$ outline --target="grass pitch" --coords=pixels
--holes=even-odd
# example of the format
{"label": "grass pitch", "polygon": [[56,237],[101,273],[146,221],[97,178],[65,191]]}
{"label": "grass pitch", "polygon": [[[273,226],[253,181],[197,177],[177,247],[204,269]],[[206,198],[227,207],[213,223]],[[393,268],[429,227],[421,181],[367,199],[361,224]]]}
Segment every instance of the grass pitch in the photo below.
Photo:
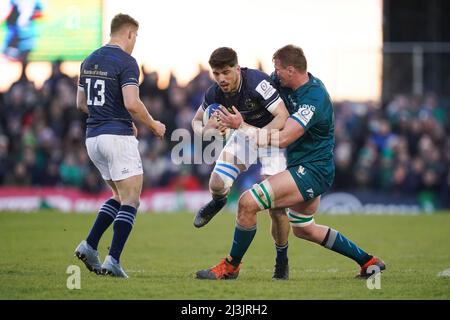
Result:
{"label": "grass pitch", "polygon": [[[66,214],[48,211],[40,211],[35,213],[0,213],[0,299],[211,299],[286,299],[290,300],[307,299],[450,299],[450,277],[438,277],[438,273],[450,268],[450,213],[413,216],[337,216],[317,215],[315,222],[328,225],[340,231],[369,252],[381,257],[387,263],[387,270],[381,275],[381,289],[368,290],[366,280],[353,279],[359,268],[354,262],[319,246],[296,238],[291,233],[289,242],[290,280],[275,282],[271,280],[275,251],[269,230],[270,219],[266,213],[259,214],[257,233],[252,245],[246,254],[239,278],[234,281],[210,281],[193,279],[195,271],[214,265],[229,252],[234,228],[234,214],[220,213],[208,226],[197,230],[192,226],[193,215],[189,213],[167,214],[140,214],[120,260],[131,278],[125,280],[91,274],[73,255],[73,251],[80,241],[85,238],[95,218],[94,214]],[[81,290],[69,290],[66,285],[68,275],[66,271],[69,265],[81,266]],[[98,246],[102,258],[107,254],[113,231],[109,229]]]}

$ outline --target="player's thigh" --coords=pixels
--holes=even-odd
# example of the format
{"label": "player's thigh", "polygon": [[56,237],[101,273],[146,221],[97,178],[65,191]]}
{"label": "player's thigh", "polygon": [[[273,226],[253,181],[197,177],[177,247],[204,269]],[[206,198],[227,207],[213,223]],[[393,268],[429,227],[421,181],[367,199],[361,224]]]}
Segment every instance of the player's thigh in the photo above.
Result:
{"label": "player's thigh", "polygon": [[227,142],[220,155],[219,158],[220,161],[226,161],[237,165],[242,168],[241,172],[246,170],[248,167],[257,162],[257,149],[255,144],[253,141],[249,140],[245,133],[240,130],[235,130]]}
{"label": "player's thigh", "polygon": [[299,203],[289,207],[288,210],[292,210],[292,211],[300,213],[304,215],[312,215],[316,213],[318,208],[319,208],[321,196],[318,196],[318,197]]}
{"label": "player's thigh", "polygon": [[274,208],[285,208],[296,204],[304,201],[303,197],[289,171],[287,170],[269,177],[267,180],[269,182],[272,189],[274,193],[275,203]]}
{"label": "player's thigh", "polygon": [[311,200],[316,198],[325,192],[329,190],[333,180],[334,170],[332,166],[320,166],[310,165],[307,167],[300,165],[288,167],[288,171],[289,171],[305,201]]}
{"label": "player's thigh", "polygon": [[88,155],[91,160],[99,171],[103,179],[106,181],[111,179],[107,156],[101,151],[99,137],[95,137],[87,138],[85,143]]}
{"label": "player's thigh", "polygon": [[285,150],[273,147],[268,147],[264,148],[258,148],[258,157],[261,164],[261,175],[266,176],[271,176],[286,170],[287,158],[286,160]]}
{"label": "player's thigh", "polygon": [[111,180],[116,181],[124,180],[130,177],[141,175],[143,174],[142,163],[138,148],[138,140],[133,136],[107,135],[101,135],[100,146],[101,151],[106,157],[108,161],[108,164]]}
{"label": "player's thigh", "polygon": [[253,197],[254,201],[259,207],[262,210],[267,209],[284,208],[292,206],[303,201],[302,195],[298,189],[296,184],[289,171],[286,170],[282,172],[272,176],[258,184],[256,184],[249,190],[249,194]]}
{"label": "player's thigh", "polygon": [[142,190],[143,174],[142,165],[138,147],[138,140],[133,136],[107,135],[99,135],[99,149],[101,154],[103,154],[105,159],[107,159],[109,172],[111,178],[107,180],[112,180],[122,202],[131,201],[137,201]]}

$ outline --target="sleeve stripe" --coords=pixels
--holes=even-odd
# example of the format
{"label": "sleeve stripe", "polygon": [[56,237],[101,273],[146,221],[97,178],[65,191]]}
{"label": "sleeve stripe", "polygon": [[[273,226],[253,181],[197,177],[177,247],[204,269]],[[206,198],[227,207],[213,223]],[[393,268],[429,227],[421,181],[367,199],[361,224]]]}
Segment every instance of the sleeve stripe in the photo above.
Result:
{"label": "sleeve stripe", "polygon": [[266,108],[269,112],[273,113],[278,105],[281,101],[281,99],[278,94],[277,96],[273,102],[269,103],[266,107]]}
{"label": "sleeve stripe", "polygon": [[267,106],[266,104],[266,110],[270,104],[271,105],[275,100],[276,100],[281,97],[279,96],[278,92],[276,92],[276,95],[273,95],[272,102],[268,102]]}
{"label": "sleeve stripe", "polygon": [[305,129],[306,129],[306,127],[301,120],[296,117],[297,116],[291,115],[290,118],[294,119],[296,121]]}
{"label": "sleeve stripe", "polygon": [[129,85],[134,85],[138,87],[139,85],[138,84],[133,82],[128,82],[130,83],[125,83],[121,86],[122,88]]}

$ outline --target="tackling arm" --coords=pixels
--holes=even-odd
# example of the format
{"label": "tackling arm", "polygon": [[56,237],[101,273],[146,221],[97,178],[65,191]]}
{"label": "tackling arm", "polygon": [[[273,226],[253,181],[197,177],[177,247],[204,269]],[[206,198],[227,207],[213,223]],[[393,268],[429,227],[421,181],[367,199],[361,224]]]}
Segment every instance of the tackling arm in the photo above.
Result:
{"label": "tackling arm", "polygon": [[305,131],[302,125],[292,118],[287,118],[287,119],[282,130],[268,130],[267,127],[259,128],[246,124],[243,120],[242,116],[234,106],[232,108],[234,113],[232,115],[223,105],[220,109],[220,118],[223,125],[232,128],[243,130],[247,135],[256,140],[258,145],[264,147],[262,146],[272,145],[280,148],[284,148],[302,136]]}
{"label": "tackling arm", "polygon": [[[305,131],[303,127],[298,122],[291,118],[288,118],[282,130],[278,131],[269,132],[268,137],[266,143],[280,148],[286,148],[290,144],[301,137]],[[260,145],[259,140],[258,143]]]}
{"label": "tackling arm", "polygon": [[[224,126],[234,129],[240,129],[244,131],[249,131],[251,132],[259,129],[246,123],[245,123],[239,111],[232,105],[233,114],[229,112],[226,108],[222,107],[220,109],[220,118]],[[272,130],[277,130],[283,128],[284,125],[289,116],[289,114],[282,99],[280,97],[273,109],[274,110],[270,110],[274,117],[271,122],[264,126],[261,130],[268,132]]]}

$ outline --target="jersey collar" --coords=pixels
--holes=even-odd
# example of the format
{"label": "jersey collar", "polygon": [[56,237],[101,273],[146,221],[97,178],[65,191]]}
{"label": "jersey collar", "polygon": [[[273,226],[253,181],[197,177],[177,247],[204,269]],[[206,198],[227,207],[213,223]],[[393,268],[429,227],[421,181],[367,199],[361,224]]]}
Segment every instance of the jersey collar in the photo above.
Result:
{"label": "jersey collar", "polygon": [[121,49],[122,51],[122,48],[120,46],[116,45],[107,44],[103,46],[106,47]]}

